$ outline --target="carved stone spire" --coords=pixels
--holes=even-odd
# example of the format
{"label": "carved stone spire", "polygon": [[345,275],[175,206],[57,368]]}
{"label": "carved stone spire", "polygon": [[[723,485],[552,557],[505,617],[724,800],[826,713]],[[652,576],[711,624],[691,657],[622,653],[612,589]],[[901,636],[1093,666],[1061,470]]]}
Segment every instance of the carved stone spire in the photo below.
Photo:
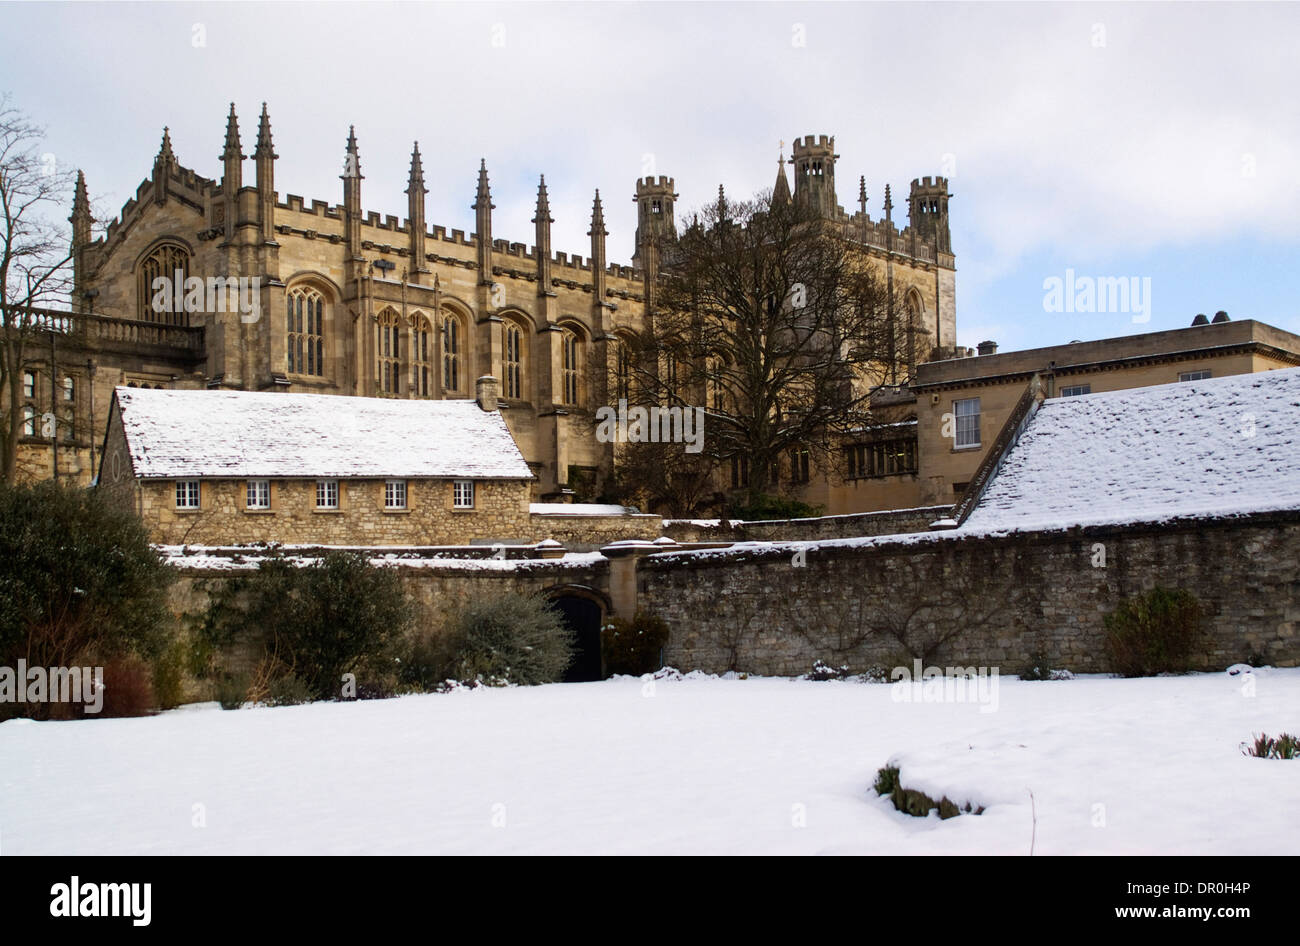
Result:
{"label": "carved stone spire", "polygon": [[485,159],[481,159],[475,203],[472,205],[476,212],[476,226],[478,245],[478,265],[480,285],[490,285],[493,281],[493,253],[491,212],[494,206],[491,202],[490,190]]}
{"label": "carved stone spire", "polygon": [[407,189],[408,208],[409,249],[412,260],[410,271],[411,281],[417,283],[421,281],[420,274],[429,272],[425,250],[426,225],[425,216],[425,200],[427,193],[425,184],[418,141],[414,143]]}
{"label": "carved stone spire", "polygon": [[606,230],[599,190],[596,188],[592,212],[591,227],[587,234],[591,237],[591,261],[593,281],[594,301],[597,305],[603,304],[605,295],[606,273]]}
{"label": "carved stone spire", "polygon": [[538,295],[554,295],[552,287],[552,259],[551,226],[553,220],[550,215],[548,195],[543,174],[540,178],[535,214],[533,221],[535,225],[535,250],[537,269]]}

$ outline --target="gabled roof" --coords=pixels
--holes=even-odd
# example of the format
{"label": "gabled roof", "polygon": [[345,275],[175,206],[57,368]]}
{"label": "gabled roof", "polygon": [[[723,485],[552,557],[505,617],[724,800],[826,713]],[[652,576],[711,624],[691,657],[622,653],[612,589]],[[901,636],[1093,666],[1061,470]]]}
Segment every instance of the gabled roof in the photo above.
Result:
{"label": "gabled roof", "polygon": [[114,391],[135,476],[142,478],[218,477],[317,478],[421,478],[532,479],[532,474],[499,412],[482,410],[474,400],[418,400],[216,390],[154,390],[119,387]]}
{"label": "gabled roof", "polygon": [[1300,368],[1054,399],[1043,402],[962,527],[962,531],[1036,530],[1090,525],[1300,509]]}

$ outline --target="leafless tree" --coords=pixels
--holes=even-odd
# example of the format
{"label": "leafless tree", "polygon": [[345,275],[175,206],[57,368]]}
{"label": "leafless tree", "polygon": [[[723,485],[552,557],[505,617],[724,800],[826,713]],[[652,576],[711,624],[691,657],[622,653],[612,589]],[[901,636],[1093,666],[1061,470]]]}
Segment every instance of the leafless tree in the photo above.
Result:
{"label": "leafless tree", "polygon": [[44,131],[13,105],[8,95],[0,99],[0,336],[0,429],[4,441],[0,454],[0,479],[11,485],[17,478],[17,449],[24,422],[23,376],[41,355],[34,341],[39,333],[61,329],[59,321],[37,311],[66,302],[71,282],[70,262],[72,257],[69,232],[58,219],[67,206],[73,178],[70,170],[60,169],[53,155],[41,152]]}
{"label": "leafless tree", "polygon": [[[782,469],[803,456],[821,469],[832,469],[831,455],[842,431],[868,422],[871,391],[893,377],[899,351],[906,351],[904,309],[892,295],[880,270],[837,224],[819,218],[797,205],[763,194],[746,202],[729,202],[723,196],[695,216],[675,243],[663,249],[664,265],[646,327],[632,339],[625,369],[635,401],[664,406],[700,406],[706,410],[704,455],[714,464],[735,461],[742,481],[755,495],[779,489]],[[640,478],[654,479],[653,467]]]}

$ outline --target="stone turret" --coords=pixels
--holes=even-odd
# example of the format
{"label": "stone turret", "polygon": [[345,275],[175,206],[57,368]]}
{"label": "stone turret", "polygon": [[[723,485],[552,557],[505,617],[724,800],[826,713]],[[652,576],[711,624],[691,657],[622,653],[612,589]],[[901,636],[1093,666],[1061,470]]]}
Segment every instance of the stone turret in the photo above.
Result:
{"label": "stone turret", "polygon": [[839,157],[835,152],[835,137],[809,135],[802,139],[796,138],[793,146],[792,161],[795,167],[795,185],[794,198],[797,204],[810,208],[812,212],[824,217],[834,217],[838,210],[835,186],[835,161]]}

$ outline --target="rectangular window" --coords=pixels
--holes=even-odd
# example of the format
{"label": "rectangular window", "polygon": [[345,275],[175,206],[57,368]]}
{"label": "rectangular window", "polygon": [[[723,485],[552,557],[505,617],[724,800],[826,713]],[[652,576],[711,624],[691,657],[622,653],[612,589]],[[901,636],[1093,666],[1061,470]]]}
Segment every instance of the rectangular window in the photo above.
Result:
{"label": "rectangular window", "polygon": [[176,509],[200,509],[200,480],[185,480],[176,482]]}
{"label": "rectangular window", "polygon": [[863,478],[915,473],[917,469],[917,441],[913,439],[901,439],[849,446],[847,450],[848,478]]}
{"label": "rectangular window", "polygon": [[1061,387],[1060,397],[1070,397],[1086,395],[1091,393],[1090,384],[1076,385]]}
{"label": "rectangular window", "polygon": [[405,509],[407,505],[407,484],[405,480],[388,480],[385,484],[385,509]]}
{"label": "rectangular window", "polygon": [[64,401],[69,402],[75,401],[75,380],[71,377],[65,377],[63,380],[63,397]]}
{"label": "rectangular window", "polygon": [[797,449],[792,452],[791,462],[792,466],[792,483],[803,484],[810,482],[810,451],[806,449]]}
{"label": "rectangular window", "polygon": [[37,432],[36,421],[36,412],[32,407],[28,406],[23,408],[23,436],[35,437]]}
{"label": "rectangular window", "polygon": [[980,397],[954,400],[955,432],[955,444],[956,448],[979,446],[981,442],[980,437]]}
{"label": "rectangular window", "polygon": [[453,482],[453,507],[459,509],[470,509],[474,507],[474,482],[470,480],[458,480]]}
{"label": "rectangular window", "polygon": [[270,485],[269,480],[248,480],[247,485],[247,493],[246,508],[251,509],[270,509]]}
{"label": "rectangular window", "polygon": [[338,480],[318,480],[316,486],[316,508],[321,509],[335,509],[339,508]]}
{"label": "rectangular window", "polygon": [[35,397],[36,389],[36,381],[34,373],[30,372],[23,372],[23,396],[30,398]]}
{"label": "rectangular window", "polygon": [[1211,371],[1207,369],[1202,369],[1184,372],[1180,372],[1179,377],[1179,382],[1197,381],[1211,378]]}

